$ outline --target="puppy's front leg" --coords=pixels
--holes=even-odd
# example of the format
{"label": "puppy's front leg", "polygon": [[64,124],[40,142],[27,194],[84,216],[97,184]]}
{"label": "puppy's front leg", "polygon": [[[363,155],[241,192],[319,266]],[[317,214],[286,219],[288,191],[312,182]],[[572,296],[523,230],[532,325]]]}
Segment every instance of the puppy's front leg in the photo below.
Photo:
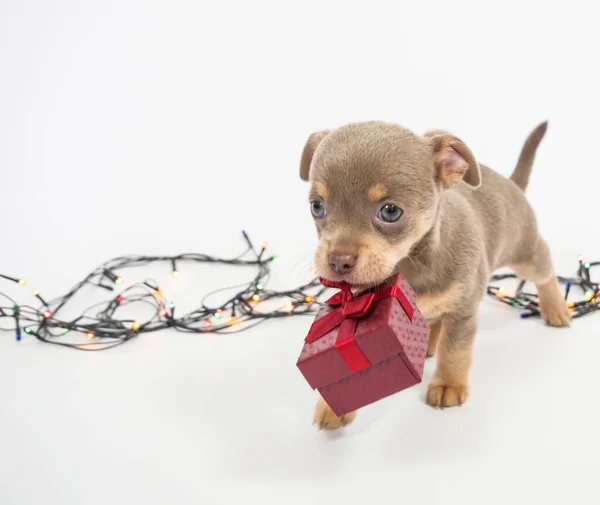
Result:
{"label": "puppy's front leg", "polygon": [[477,327],[477,320],[476,315],[460,316],[453,314],[449,314],[442,319],[443,330],[441,333],[437,351],[437,365],[432,382],[428,386],[426,402],[431,406],[442,408],[460,405],[466,401],[468,394],[468,377],[472,359],[474,339]]}
{"label": "puppy's front leg", "polygon": [[340,417],[336,415],[322,397],[319,395],[318,401],[316,407],[315,407],[314,422],[320,430],[335,430],[351,423],[356,418],[356,411],[344,415]]}

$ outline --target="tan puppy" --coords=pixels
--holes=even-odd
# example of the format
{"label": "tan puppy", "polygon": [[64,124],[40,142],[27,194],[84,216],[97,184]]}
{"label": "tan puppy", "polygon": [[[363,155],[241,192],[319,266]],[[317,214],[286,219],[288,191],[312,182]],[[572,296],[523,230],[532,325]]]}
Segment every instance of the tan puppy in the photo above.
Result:
{"label": "tan puppy", "polygon": [[[310,205],[320,241],[315,258],[318,274],[335,281],[343,280],[360,288],[378,284],[396,272],[403,273],[418,295],[417,304],[432,328],[428,356],[438,352],[436,372],[426,394],[427,404],[440,408],[460,405],[466,400],[479,303],[485,295],[488,281],[493,270],[510,265],[519,276],[536,283],[543,320],[554,326],[569,326],[570,314],[557,283],[548,247],[538,232],[534,213],[524,196],[536,150],[546,130],[546,122],[537,127],[526,141],[514,172],[509,180],[477,162],[469,148],[459,139],[445,131],[432,131],[421,137],[398,125],[381,122],[352,123],[334,130],[314,133],[309,138],[301,156],[300,177],[310,181]],[[355,413],[338,418],[320,398],[316,408],[315,421],[320,428],[334,429],[353,421]]]}

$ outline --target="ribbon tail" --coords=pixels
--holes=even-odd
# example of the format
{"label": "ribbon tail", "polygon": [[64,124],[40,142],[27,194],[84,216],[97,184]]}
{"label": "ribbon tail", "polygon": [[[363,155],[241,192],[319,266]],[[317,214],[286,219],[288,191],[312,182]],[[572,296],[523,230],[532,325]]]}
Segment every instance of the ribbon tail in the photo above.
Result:
{"label": "ribbon tail", "polygon": [[305,339],[305,343],[312,343],[314,342],[328,333],[343,322],[345,318],[340,309],[337,309],[328,313],[321,318],[313,322]]}
{"label": "ribbon tail", "polygon": [[355,331],[358,323],[356,319],[345,319],[341,324],[335,346],[337,351],[349,368],[352,373],[356,373],[369,367],[371,364],[359,347],[355,338]]}

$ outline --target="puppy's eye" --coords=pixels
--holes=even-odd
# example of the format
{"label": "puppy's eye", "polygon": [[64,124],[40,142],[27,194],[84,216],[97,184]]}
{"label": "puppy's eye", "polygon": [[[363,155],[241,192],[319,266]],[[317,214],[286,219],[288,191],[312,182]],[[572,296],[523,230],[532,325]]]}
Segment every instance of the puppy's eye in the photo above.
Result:
{"label": "puppy's eye", "polygon": [[326,212],[322,201],[318,200],[315,200],[310,203],[312,215],[317,219],[321,219],[325,217],[326,216]]}
{"label": "puppy's eye", "polygon": [[403,210],[399,207],[393,204],[386,204],[379,210],[378,214],[378,218],[383,221],[387,223],[392,223],[397,221],[403,214]]}

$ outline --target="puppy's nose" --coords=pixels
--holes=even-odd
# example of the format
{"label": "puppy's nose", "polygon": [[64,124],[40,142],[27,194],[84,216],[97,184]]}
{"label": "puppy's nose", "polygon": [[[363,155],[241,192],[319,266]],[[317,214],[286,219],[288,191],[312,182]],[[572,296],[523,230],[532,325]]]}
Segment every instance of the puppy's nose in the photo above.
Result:
{"label": "puppy's nose", "polygon": [[336,273],[342,275],[346,275],[351,272],[356,263],[356,256],[351,254],[337,252],[335,251],[330,253],[328,259],[330,268]]}

